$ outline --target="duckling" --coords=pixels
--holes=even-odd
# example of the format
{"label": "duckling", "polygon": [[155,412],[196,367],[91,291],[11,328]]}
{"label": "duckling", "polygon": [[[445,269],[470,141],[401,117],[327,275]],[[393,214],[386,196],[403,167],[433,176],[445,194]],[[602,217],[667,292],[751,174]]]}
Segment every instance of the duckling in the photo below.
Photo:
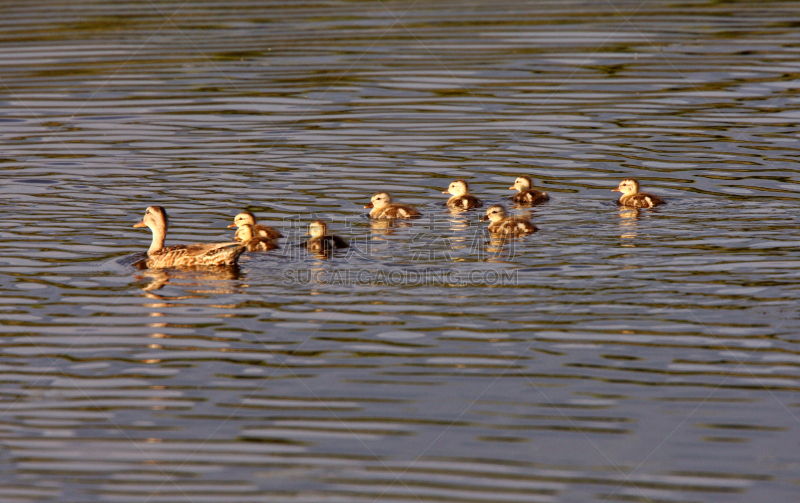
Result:
{"label": "duckling", "polygon": [[485,216],[481,218],[481,221],[492,220],[488,228],[491,233],[517,236],[532,233],[538,230],[529,220],[523,217],[514,217],[508,216],[504,206],[497,204],[488,208]]}
{"label": "duckling", "polygon": [[308,240],[305,245],[309,251],[316,252],[327,252],[336,249],[348,248],[349,244],[346,240],[338,236],[327,234],[327,224],[322,221],[318,220],[313,222],[309,225],[309,234],[312,238]]}
{"label": "duckling", "polygon": [[621,181],[618,188],[611,191],[618,191],[623,193],[618,202],[619,205],[640,208],[651,208],[662,204],[666,204],[664,200],[657,196],[642,192],[639,192],[639,182],[635,179],[629,178]]}
{"label": "duckling", "polygon": [[244,252],[245,248],[242,244],[235,242],[204,244],[173,245],[165,248],[164,244],[168,226],[168,215],[162,206],[149,206],[142,220],[133,227],[148,227],[152,232],[153,237],[151,246],[148,250],[146,264],[150,268],[157,268],[197,266],[235,265],[240,255]]}
{"label": "duckling", "polygon": [[251,212],[244,211],[236,215],[233,224],[229,225],[228,228],[232,228],[239,227],[244,224],[248,224],[252,225],[255,233],[255,237],[265,237],[269,239],[277,239],[282,237],[282,234],[277,230],[268,226],[257,224],[254,216]]}
{"label": "duckling", "polygon": [[449,194],[453,195],[447,200],[447,206],[452,209],[469,209],[481,207],[482,203],[479,199],[469,193],[468,183],[463,178],[452,182],[449,186],[448,190],[442,192],[442,194]]}
{"label": "duckling", "polygon": [[244,223],[240,225],[235,234],[235,239],[241,242],[241,244],[247,248],[247,251],[267,251],[280,248],[274,240],[259,236],[255,236],[255,230],[253,225]]}
{"label": "duckling", "polygon": [[364,208],[372,208],[369,214],[370,218],[392,219],[397,218],[413,218],[421,216],[420,212],[411,206],[403,204],[392,203],[392,198],[387,192],[379,192],[372,196],[370,203],[364,206]]}
{"label": "duckling", "polygon": [[508,189],[511,190],[516,190],[519,192],[510,198],[514,203],[525,205],[537,205],[548,201],[549,197],[547,193],[532,188],[532,181],[530,177],[523,175],[516,177],[515,184]]}

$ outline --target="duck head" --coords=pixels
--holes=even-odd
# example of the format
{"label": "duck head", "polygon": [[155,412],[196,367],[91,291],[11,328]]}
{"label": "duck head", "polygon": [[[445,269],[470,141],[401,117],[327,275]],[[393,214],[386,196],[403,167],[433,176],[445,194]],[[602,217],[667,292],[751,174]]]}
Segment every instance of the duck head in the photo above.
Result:
{"label": "duck head", "polygon": [[517,177],[515,181],[513,186],[509,187],[509,190],[517,190],[518,192],[522,192],[528,190],[530,190],[532,186],[532,182],[531,178],[527,176],[522,175]]}
{"label": "duck head", "polygon": [[246,212],[241,212],[234,217],[234,223],[229,225],[228,228],[232,228],[239,227],[245,224],[255,225],[255,218],[253,214],[249,212],[245,211]]}
{"label": "duck head", "polygon": [[501,205],[497,204],[487,208],[486,213],[480,220],[483,221],[491,220],[493,222],[498,222],[503,220],[507,217],[507,213],[505,207]]}
{"label": "duck head", "polygon": [[621,192],[625,195],[632,195],[638,193],[639,189],[639,182],[635,179],[629,178],[621,181],[617,189],[612,189],[612,191],[616,191]]}
{"label": "duck head", "polygon": [[442,194],[450,194],[457,197],[466,195],[468,192],[468,183],[462,179],[452,181],[447,190],[442,192]]}
{"label": "duck head", "polygon": [[370,203],[364,206],[364,208],[382,208],[387,206],[391,204],[392,198],[388,193],[384,192],[379,192],[372,196]]}
{"label": "duck head", "polygon": [[324,237],[327,233],[327,224],[322,221],[318,220],[313,222],[309,225],[309,229],[308,234],[313,238]]}

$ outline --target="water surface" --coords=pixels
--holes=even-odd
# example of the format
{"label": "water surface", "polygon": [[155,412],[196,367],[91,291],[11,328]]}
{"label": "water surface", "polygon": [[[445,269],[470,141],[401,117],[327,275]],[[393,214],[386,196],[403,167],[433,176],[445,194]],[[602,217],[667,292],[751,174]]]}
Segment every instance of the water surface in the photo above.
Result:
{"label": "water surface", "polygon": [[[564,502],[613,501],[671,502],[796,501],[798,490],[800,237],[798,155],[800,48],[797,7],[792,2],[440,2],[120,2],[101,7],[89,1],[0,5],[0,154],[5,215],[0,224],[0,373],[0,479],[8,501]],[[149,244],[149,232],[132,228],[150,203],[167,207],[172,221],[167,244],[229,240],[228,222],[244,208],[285,232],[281,252],[245,255],[238,269],[172,271],[140,270],[132,266]],[[529,212],[540,232],[508,243],[489,240],[476,212],[449,214],[441,192],[454,178],[464,178],[486,203],[503,201],[517,174],[529,174],[552,201]],[[390,228],[366,220],[363,206],[378,188],[422,209],[424,219]],[[323,218],[354,247],[329,259],[305,255],[297,246],[309,220]],[[619,210],[610,189],[630,175],[669,203],[655,210]]]}

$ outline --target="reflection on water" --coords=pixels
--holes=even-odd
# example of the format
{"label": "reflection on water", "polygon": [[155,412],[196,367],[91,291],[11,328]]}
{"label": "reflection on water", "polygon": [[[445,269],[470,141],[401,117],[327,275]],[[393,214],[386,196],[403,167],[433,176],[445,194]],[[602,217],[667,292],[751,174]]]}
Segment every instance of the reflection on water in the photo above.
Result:
{"label": "reflection on water", "polygon": [[[620,223],[620,239],[633,239],[637,237],[637,232],[638,221],[640,217],[641,210],[638,208],[629,208],[621,207],[619,211]],[[632,247],[636,245],[631,242],[621,244],[621,246],[628,247]]]}
{"label": "reflection on water", "polygon": [[[0,231],[0,323],[2,496],[10,501],[360,501],[661,502],[797,501],[800,257],[797,166],[799,35],[793,2],[441,2],[223,3],[214,1],[135,3],[49,3],[46,10],[8,1],[3,6],[0,115],[5,216]],[[130,225],[151,204],[167,206],[173,221],[167,244],[226,241],[231,217],[245,208],[284,234],[278,251],[242,255],[239,269],[153,270],[135,268],[148,244]],[[524,173],[551,196],[549,203],[526,210],[540,231],[518,239],[490,236],[477,211],[453,213],[444,208],[441,189],[461,177],[485,204],[508,203],[508,184]],[[631,175],[670,203],[656,210],[620,210],[608,190]],[[369,221],[361,206],[383,189],[424,213],[414,221]],[[326,219],[352,246],[324,258],[303,252],[307,222]]]}
{"label": "reflection on water", "polygon": [[238,265],[232,266],[216,266],[194,267],[162,269],[148,269],[133,277],[139,281],[146,280],[150,281],[141,289],[151,294],[169,284],[192,293],[201,294],[229,294],[236,293],[237,289],[231,281],[240,279],[241,273]]}

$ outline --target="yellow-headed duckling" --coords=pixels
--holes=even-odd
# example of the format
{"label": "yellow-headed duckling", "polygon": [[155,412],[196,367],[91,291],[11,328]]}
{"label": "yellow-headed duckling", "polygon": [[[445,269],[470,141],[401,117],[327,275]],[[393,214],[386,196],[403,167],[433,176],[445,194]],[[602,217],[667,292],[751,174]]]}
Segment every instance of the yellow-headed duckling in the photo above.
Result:
{"label": "yellow-headed duckling", "polygon": [[372,209],[369,214],[370,218],[383,219],[398,219],[413,218],[421,216],[421,213],[412,206],[403,204],[393,203],[390,195],[385,192],[379,192],[372,196],[370,203],[363,207]]}
{"label": "yellow-headed duckling", "polygon": [[639,191],[639,182],[635,179],[630,178],[622,180],[617,188],[611,190],[622,192],[622,195],[618,201],[618,205],[639,208],[651,208],[660,205],[665,204],[664,200],[657,196]]}
{"label": "yellow-headed duckling", "polygon": [[246,247],[248,251],[268,251],[280,248],[274,240],[255,235],[255,230],[253,225],[244,223],[240,225],[235,234],[235,238],[240,241],[242,245]]}
{"label": "yellow-headed duckling", "polygon": [[528,234],[538,231],[537,227],[524,217],[509,217],[504,206],[497,204],[488,208],[485,216],[480,219],[484,221],[490,220],[489,230],[491,233],[516,236]]}
{"label": "yellow-headed duckling", "polygon": [[255,237],[264,237],[270,239],[277,239],[282,237],[282,234],[277,230],[268,226],[257,224],[254,216],[251,212],[244,211],[236,215],[233,223],[228,226],[228,228],[234,228],[242,226],[244,224],[248,224],[252,226],[255,233]]}
{"label": "yellow-headed duckling", "polygon": [[532,179],[524,174],[516,178],[514,185],[509,188],[509,190],[516,190],[519,192],[515,195],[511,196],[511,200],[515,203],[522,205],[537,205],[548,201],[549,197],[547,193],[532,188]]}
{"label": "yellow-headed duckling", "polygon": [[337,249],[349,248],[349,243],[344,239],[335,235],[329,235],[327,225],[325,222],[318,220],[310,224],[308,233],[311,237],[306,243],[306,247],[309,251],[316,252],[328,252]]}
{"label": "yellow-headed duckling", "polygon": [[244,252],[245,248],[241,243],[235,242],[204,244],[173,245],[165,248],[164,244],[168,227],[168,215],[162,206],[149,206],[142,220],[133,227],[148,227],[152,232],[152,243],[147,253],[146,265],[150,268],[158,268],[200,266],[232,265],[236,264],[240,255]]}
{"label": "yellow-headed duckling", "polygon": [[469,193],[468,183],[463,178],[452,182],[449,186],[448,190],[441,192],[444,194],[449,194],[453,195],[447,200],[447,206],[452,209],[460,209],[464,210],[481,207],[483,203],[477,198]]}

